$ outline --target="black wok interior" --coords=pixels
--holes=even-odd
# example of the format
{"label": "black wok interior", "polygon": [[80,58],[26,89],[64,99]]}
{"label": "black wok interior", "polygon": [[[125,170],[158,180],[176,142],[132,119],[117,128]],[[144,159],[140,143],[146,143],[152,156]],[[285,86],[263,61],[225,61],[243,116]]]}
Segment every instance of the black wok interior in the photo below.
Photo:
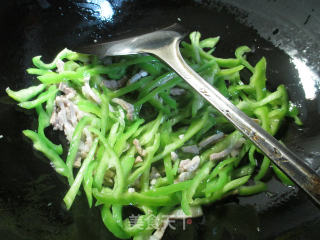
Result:
{"label": "black wok interior", "polygon": [[[168,0],[164,1],[146,0],[64,0],[13,0],[1,2],[0,9],[0,62],[0,136],[0,179],[0,239],[13,240],[58,240],[115,239],[103,225],[97,208],[89,209],[84,195],[79,196],[71,210],[67,211],[62,204],[62,199],[68,188],[63,179],[56,174],[43,156],[34,151],[31,145],[22,135],[21,130],[36,128],[35,114],[20,109],[6,96],[5,89],[8,85],[15,90],[29,86],[36,80],[26,73],[25,69],[32,66],[31,57],[42,54],[44,60],[49,61],[63,48],[76,49],[83,45],[136,34],[140,32],[154,30],[178,21],[191,30],[199,30],[204,37],[220,36],[221,40],[214,54],[221,57],[232,57],[237,46],[247,45],[255,51],[247,57],[254,63],[264,55],[267,59],[268,66],[267,75],[271,90],[281,83],[286,85],[291,99],[299,108],[305,126],[299,127],[287,121],[281,134],[288,146],[303,158],[314,169],[320,174],[320,82],[319,78],[320,60],[318,55],[320,48],[320,2],[313,0],[306,1],[290,0],[277,1],[233,0]],[[277,179],[270,178],[268,192],[249,197],[235,198],[204,207],[205,216],[194,220],[183,230],[181,222],[175,224],[176,230],[170,229],[163,239],[319,239],[320,217],[320,210],[300,189],[284,187]]]}

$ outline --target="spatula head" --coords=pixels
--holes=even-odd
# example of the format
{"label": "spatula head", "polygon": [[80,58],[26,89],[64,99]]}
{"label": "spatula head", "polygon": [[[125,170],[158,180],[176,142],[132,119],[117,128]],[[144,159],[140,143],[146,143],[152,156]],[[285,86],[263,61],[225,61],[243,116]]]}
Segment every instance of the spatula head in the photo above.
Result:
{"label": "spatula head", "polygon": [[98,56],[100,58],[107,56],[114,56],[135,54],[144,53],[151,53],[153,50],[158,49],[169,44],[176,39],[181,40],[187,33],[185,28],[178,24],[174,24],[170,26],[153,32],[152,32],[120,40],[95,44],[79,48],[79,52]]}

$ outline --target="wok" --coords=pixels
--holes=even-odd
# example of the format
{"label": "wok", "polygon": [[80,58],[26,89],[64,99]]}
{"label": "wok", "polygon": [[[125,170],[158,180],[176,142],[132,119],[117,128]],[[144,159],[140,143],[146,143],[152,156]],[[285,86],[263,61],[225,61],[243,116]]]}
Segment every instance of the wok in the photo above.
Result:
{"label": "wok", "polygon": [[[274,89],[280,82],[286,85],[290,98],[299,108],[304,126],[298,127],[288,121],[279,134],[289,147],[299,155],[316,171],[320,173],[320,86],[319,75],[320,71],[319,46],[320,2],[313,0],[308,1],[228,0],[223,1],[187,0],[148,1],[130,0],[93,0],[81,1],[27,0],[13,0],[1,2],[0,15],[1,44],[0,49],[0,133],[3,137],[0,142],[0,238],[10,240],[44,239],[61,240],[110,239],[114,238],[103,225],[97,208],[89,209],[84,195],[79,196],[70,211],[65,210],[61,200],[69,187],[53,170],[43,156],[33,150],[31,144],[22,137],[21,131],[25,129],[35,129],[36,121],[33,114],[18,109],[13,101],[9,100],[4,91],[7,86],[18,89],[31,85],[35,79],[25,73],[25,69],[32,66],[31,57],[42,54],[45,61],[49,61],[64,47],[75,49],[83,45],[157,29],[175,22],[180,22],[191,30],[198,30],[206,37],[219,35],[221,40],[214,54],[223,57],[232,57],[237,46],[246,44],[255,51],[247,57],[253,62],[265,55],[268,65],[267,75],[270,89]],[[286,187],[270,175],[268,185],[268,192],[249,197],[233,198],[204,207],[205,216],[188,222],[184,230],[181,222],[176,222],[173,229],[168,229],[163,239],[317,239],[320,225],[320,210],[300,189]],[[51,131],[47,133],[57,141],[64,141],[63,136]]]}

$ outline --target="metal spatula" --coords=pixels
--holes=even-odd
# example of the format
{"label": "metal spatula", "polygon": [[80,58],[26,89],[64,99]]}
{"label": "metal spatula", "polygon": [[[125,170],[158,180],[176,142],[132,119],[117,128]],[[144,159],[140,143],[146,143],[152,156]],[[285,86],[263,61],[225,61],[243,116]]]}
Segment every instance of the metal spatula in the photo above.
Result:
{"label": "metal spatula", "polygon": [[82,48],[81,52],[97,55],[99,57],[124,55],[144,53],[154,54],[165,62],[192,87],[209,102],[262,151],[283,171],[300,187],[314,199],[320,205],[320,177],[297,156],[285,146],[277,141],[274,137],[269,134],[251,119],[236,107],[211,85],[203,79],[186,64],[181,55],[179,49],[179,44],[182,39],[187,33],[180,25],[175,24],[170,27],[153,32],[117,41],[98,44]]}

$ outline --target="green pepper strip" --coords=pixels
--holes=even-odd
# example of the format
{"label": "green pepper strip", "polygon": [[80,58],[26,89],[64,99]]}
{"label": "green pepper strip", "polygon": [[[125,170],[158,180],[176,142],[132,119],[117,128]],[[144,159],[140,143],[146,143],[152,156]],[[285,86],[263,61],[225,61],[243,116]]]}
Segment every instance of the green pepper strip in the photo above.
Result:
{"label": "green pepper strip", "polygon": [[154,197],[167,195],[187,189],[191,186],[192,182],[191,180],[187,180],[187,181],[177,183],[166,186],[151,189],[143,193],[145,195]]}
{"label": "green pepper strip", "polygon": [[162,112],[160,112],[157,117],[152,123],[152,124],[148,126],[149,127],[145,129],[147,130],[140,138],[140,142],[141,146],[143,146],[149,143],[154,137],[161,123],[163,122],[164,118]]}
{"label": "green pepper strip", "polygon": [[54,109],[54,107],[56,95],[52,95],[47,101],[46,104],[45,109],[46,107],[46,113],[49,114],[47,115],[51,117]]}
{"label": "green pepper strip", "polygon": [[202,167],[196,174],[192,181],[191,185],[188,189],[187,194],[187,201],[190,202],[191,202],[193,197],[196,192],[197,189],[201,183],[203,181],[207,178],[210,171],[214,165],[215,163],[212,161],[207,161]]}
{"label": "green pepper strip", "polygon": [[127,129],[125,133],[121,134],[120,136],[116,138],[116,142],[114,148],[115,153],[119,156],[120,156],[125,147],[127,141],[137,130],[140,126],[140,125],[144,123],[144,120],[142,119],[138,119]]}
{"label": "green pepper strip", "polygon": [[52,69],[56,67],[56,64],[59,58],[61,61],[62,59],[67,58],[68,55],[73,54],[78,54],[70,50],[65,48],[60,52],[59,53],[51,63],[47,64],[43,63],[41,60],[41,56],[37,56],[32,59],[34,65],[39,68],[48,70]]}
{"label": "green pepper strip", "polygon": [[122,205],[117,204],[113,204],[115,205],[112,205],[112,212],[113,218],[118,225],[122,228],[124,227],[122,215],[122,207],[123,209]]}
{"label": "green pepper strip", "polygon": [[256,166],[257,165],[256,160],[254,156],[255,150],[256,152],[256,147],[253,145],[252,145],[249,150],[248,156],[249,158],[250,163],[252,166]]}
{"label": "green pepper strip", "polygon": [[[153,157],[155,153],[158,149],[160,145],[160,135],[158,132],[154,138],[154,142],[153,145],[147,148],[146,147],[147,156],[142,166],[137,169],[130,175],[128,179],[128,183],[131,184],[142,174],[146,172],[150,173],[149,172],[149,169],[154,158]],[[148,179],[144,179],[145,184],[147,184]]]}
{"label": "green pepper strip", "polygon": [[102,117],[101,110],[97,104],[91,101],[87,100],[80,100],[77,104],[80,110],[85,112],[94,114],[100,118]]}
{"label": "green pepper strip", "polygon": [[250,175],[248,176],[244,176],[233,180],[228,183],[224,186],[222,192],[223,190],[223,193],[229,192],[230,191],[238,187],[239,187],[244,184],[249,180],[251,176]]}
{"label": "green pepper strip", "polygon": [[223,187],[227,184],[229,176],[229,173],[232,169],[232,165],[230,164],[219,171],[219,177],[217,181],[214,181],[208,182],[204,191],[206,196],[210,196],[210,194],[214,192],[215,193],[219,196],[222,192]]}
{"label": "green pepper strip", "polygon": [[245,110],[252,112],[257,108],[266,105],[271,102],[282,97],[283,95],[283,93],[278,89],[277,91],[270,94],[266,97],[260,100],[261,101],[255,101],[257,102],[246,100],[248,101],[242,101],[239,103],[237,105],[238,108],[244,111],[247,111]]}
{"label": "green pepper strip", "polygon": [[220,39],[219,35],[218,37],[208,38],[205,39],[200,41],[199,46],[202,48],[214,48],[217,43],[218,43]]}
{"label": "green pepper strip", "polygon": [[14,91],[9,88],[10,87],[6,88],[6,90],[7,94],[13,99],[19,102],[24,102],[29,100],[37,95],[45,89],[45,85],[44,84],[40,84],[36,86],[32,86],[28,88],[17,91]]}
{"label": "green pepper strip", "polygon": [[[219,58],[215,57],[210,54],[207,53],[201,49],[199,49],[199,52],[200,56],[206,60],[215,60],[218,64],[220,67],[224,67],[228,68],[231,67],[235,67],[241,64],[239,60],[240,59],[228,58]],[[192,50],[192,46],[189,44],[185,42],[183,42],[181,43],[185,50],[190,51]]]}
{"label": "green pepper strip", "polygon": [[55,87],[57,86],[50,86],[48,90],[40,94],[35,100],[22,102],[18,104],[21,107],[27,109],[31,109],[36,107],[41,104],[45,102],[53,96],[55,96],[58,91],[60,91]]}
{"label": "green pepper strip", "polygon": [[103,136],[97,129],[90,127],[89,130],[98,136],[99,140],[103,143],[105,150],[101,159],[98,164],[94,178],[94,185],[99,189],[101,189],[104,178],[105,172],[109,166],[110,167],[114,166],[116,167],[117,175],[117,185],[116,183],[114,189],[117,189],[117,195],[123,188],[123,182],[124,180],[122,170],[118,158],[111,147],[107,141]]}
{"label": "green pepper strip", "polygon": [[251,51],[251,49],[247,46],[241,46],[236,49],[235,54],[236,58],[240,60],[239,61],[253,73],[254,73],[254,69],[250,63],[246,60],[244,54]]}
{"label": "green pepper strip", "polygon": [[126,239],[130,238],[130,235],[125,232],[117,223],[113,218],[113,216],[110,210],[110,206],[105,204],[102,208],[101,211],[101,216],[104,224],[107,228],[111,232],[118,238],[122,239]]}
{"label": "green pepper strip", "polygon": [[247,165],[246,165],[234,170],[232,173],[232,179],[237,178],[253,174],[255,167],[249,164]]}
{"label": "green pepper strip", "polygon": [[80,170],[78,172],[76,177],[69,190],[63,199],[66,205],[67,209],[70,209],[75,198],[78,192],[85,174],[87,171],[89,164],[93,161],[96,150],[98,143],[98,139],[95,139],[87,156],[83,162],[82,162]]}
{"label": "green pepper strip", "polygon": [[256,194],[267,190],[267,185],[265,183],[258,181],[254,184],[256,185],[248,186],[242,186],[238,188],[238,194],[241,195],[245,196],[250,195]]}
{"label": "green pepper strip", "polygon": [[34,68],[28,68],[27,71],[28,74],[37,75],[42,75],[52,72],[49,70]]}
{"label": "green pepper strip", "polygon": [[90,162],[87,170],[84,176],[83,184],[84,190],[86,194],[88,202],[90,209],[92,206],[92,201],[93,201],[92,197],[92,193],[93,175],[94,170],[97,166],[97,162],[95,161],[91,161],[93,162]]}
{"label": "green pepper strip", "polygon": [[112,74],[120,69],[125,69],[126,67],[140,63],[154,61],[159,61],[159,60],[152,56],[139,56],[139,57],[129,60],[123,62],[115,63],[105,66],[101,65],[95,66],[92,68],[88,70],[88,73],[91,75],[106,74]]}
{"label": "green pepper strip", "polygon": [[66,177],[69,179],[71,178],[71,174],[70,171],[64,162],[55,151],[49,148],[41,139],[38,134],[30,130],[24,130],[23,133],[26,137],[30,138],[33,142],[33,145],[35,149],[43,153],[53,164],[55,171],[61,175]]}
{"label": "green pepper strip", "polygon": [[199,131],[201,130],[206,123],[208,118],[208,113],[206,112],[202,118],[191,123],[190,127],[188,129],[184,135],[183,138],[176,141],[166,146],[164,150],[160,153],[154,157],[152,161],[155,162],[165,157],[165,156],[173,151],[174,151],[180,147],[191,138]]}
{"label": "green pepper strip", "polygon": [[155,197],[149,196],[143,193],[135,193],[137,192],[130,193],[128,192],[122,193],[117,196],[114,195],[112,191],[108,190],[107,192],[105,188],[100,192],[95,188],[93,190],[93,195],[101,202],[107,204],[113,204],[130,205],[153,206],[157,207],[162,206],[173,206],[177,204],[178,203],[177,199],[176,199],[171,196],[159,196]]}
{"label": "green pepper strip", "polygon": [[166,103],[173,109],[177,109],[177,104],[176,100],[173,99],[169,94],[170,93],[163,91],[165,92],[160,92],[159,95],[163,100],[165,104]]}
{"label": "green pepper strip", "polygon": [[111,129],[111,121],[108,121],[108,117],[110,113],[111,116],[109,109],[109,103],[110,99],[104,94],[106,94],[105,90],[104,92],[105,93],[100,95],[101,103],[101,123],[100,130],[103,136],[105,136],[106,132],[110,127]]}
{"label": "green pepper strip", "polygon": [[80,84],[82,85],[84,74],[85,76],[85,72],[79,71],[64,71],[60,73],[50,72],[48,73],[37,77],[38,80],[45,84],[55,84],[66,81],[71,80],[75,81],[75,83]]}
{"label": "green pepper strip", "polygon": [[161,75],[153,80],[154,81],[149,81],[143,88],[139,89],[140,92],[138,98],[140,98],[144,97],[150,93],[153,89],[162,85],[166,83],[170,80],[178,76],[177,75],[175,72],[169,71],[171,72],[166,73],[162,75]]}
{"label": "green pepper strip", "polygon": [[200,59],[201,60],[199,51],[200,47],[200,40],[201,34],[199,32],[195,31],[191,33],[190,33],[189,37],[190,37],[191,44],[193,51],[194,58],[197,63],[200,63]]}
{"label": "green pepper strip", "polygon": [[254,87],[256,91],[256,97],[258,101],[262,100],[266,95],[266,59],[263,57],[256,65],[254,68],[254,71],[252,76],[250,79],[250,86]]}
{"label": "green pepper strip", "polygon": [[44,129],[50,125],[50,120],[48,114],[43,110],[42,105],[40,105],[36,107],[36,110],[38,114],[38,134],[41,139],[47,146],[53,150],[59,155],[61,155],[63,151],[61,144],[57,145],[52,142],[45,136]]}
{"label": "green pepper strip", "polygon": [[191,209],[188,199],[187,194],[188,196],[188,194],[187,190],[183,190],[182,192],[181,203],[181,208],[186,215],[191,216],[192,212],[191,214]]}
{"label": "green pepper strip", "polygon": [[218,164],[210,174],[208,180],[209,178],[209,181],[215,178],[223,168],[227,165],[236,161],[236,158],[228,158]]}
{"label": "green pepper strip", "polygon": [[134,106],[139,106],[148,101],[157,94],[164,90],[169,89],[176,85],[177,83],[181,81],[181,78],[179,77],[175,77],[164,84],[155,89],[145,96],[140,99],[135,103],[134,102]]}
{"label": "green pepper strip", "polygon": [[110,157],[107,151],[105,150],[99,162],[98,163],[94,177],[94,178],[93,186],[101,190],[104,179],[104,176],[109,164],[109,159]]}
{"label": "green pepper strip", "polygon": [[288,186],[293,186],[295,185],[290,178],[283,173],[276,165],[272,163],[272,167],[274,172],[279,179],[280,179],[282,183]]}
{"label": "green pepper strip", "polygon": [[125,87],[124,87],[112,92],[111,94],[111,98],[120,97],[128,93],[136,90],[140,88],[148,82],[152,80],[154,78],[151,76],[147,76],[142,78],[138,81],[131,84]]}
{"label": "green pepper strip", "polygon": [[[121,123],[117,122],[113,124],[109,132],[109,134],[107,140],[110,146],[110,147],[114,147],[114,145],[117,139],[118,133],[118,131],[120,124]],[[121,131],[120,129],[119,131]]]}
{"label": "green pepper strip", "polygon": [[223,69],[219,71],[216,75],[216,77],[222,77],[231,75],[240,71],[245,67],[241,65],[238,66],[232,68],[224,69]]}
{"label": "green pepper strip", "polygon": [[265,157],[264,157],[261,165],[259,170],[257,174],[254,178],[255,181],[257,181],[263,178],[267,172],[269,168],[270,164],[270,162],[269,158]]}
{"label": "green pepper strip", "polygon": [[68,168],[71,173],[71,177],[72,181],[68,184],[72,184],[73,180],[73,164],[75,160],[77,154],[81,139],[81,137],[84,127],[91,121],[89,117],[85,116],[82,118],[81,118],[76,127],[73,133],[72,139],[71,140],[67,157],[66,162],[66,164]]}
{"label": "green pepper strip", "polygon": [[164,164],[166,176],[168,180],[169,185],[170,184],[173,184],[174,180],[174,177],[172,169],[172,162],[171,157],[169,154],[164,157]]}
{"label": "green pepper strip", "polygon": [[161,74],[163,68],[165,71],[166,67],[163,63],[159,62],[145,62],[143,63],[138,64],[139,68],[147,72],[151,75],[157,75]]}
{"label": "green pepper strip", "polygon": [[136,151],[135,147],[131,147],[128,152],[120,160],[123,171],[123,174],[125,178],[127,178],[134,164],[135,160],[135,159],[134,155]]}

